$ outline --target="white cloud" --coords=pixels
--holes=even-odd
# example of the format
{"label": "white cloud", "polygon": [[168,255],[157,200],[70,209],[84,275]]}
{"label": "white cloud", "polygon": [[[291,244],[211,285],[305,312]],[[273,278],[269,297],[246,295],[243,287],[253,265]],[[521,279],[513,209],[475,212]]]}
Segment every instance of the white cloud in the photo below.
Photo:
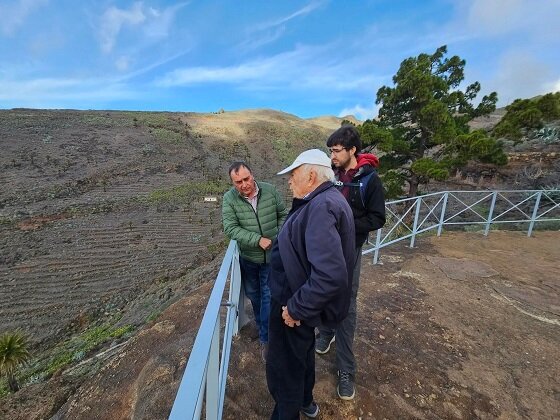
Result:
{"label": "white cloud", "polygon": [[507,32],[511,30],[522,23],[523,13],[523,0],[474,0],[471,4],[467,17],[467,21],[472,28],[477,28],[485,32],[494,33],[500,33]]}
{"label": "white cloud", "polygon": [[129,89],[126,85],[106,79],[91,79],[87,80],[66,78],[40,78],[25,80],[0,80],[2,87],[0,91],[0,100],[9,106],[24,106],[44,108],[63,108],[73,104],[97,102],[105,103],[120,99],[132,99],[140,97],[138,93]]}
{"label": "white cloud", "polygon": [[259,24],[254,27],[252,31],[260,31],[279,26],[284,24],[297,17],[306,15],[317,9],[323,5],[326,1],[312,1],[312,2],[300,9],[294,12],[287,16],[282,17],[277,19]]}
{"label": "white cloud", "polygon": [[337,116],[341,118],[349,115],[353,115],[359,120],[364,121],[367,119],[372,119],[376,117],[378,113],[380,106],[373,103],[370,107],[360,105],[362,104],[358,104],[353,107],[347,108],[343,108]]}
{"label": "white cloud", "polygon": [[529,51],[517,49],[506,53],[501,58],[498,67],[497,75],[495,80],[491,82],[492,88],[499,93],[500,104],[508,104],[518,98],[528,98],[545,92],[547,83],[553,78],[553,72],[546,64],[538,59]]}
{"label": "white cloud", "polygon": [[123,72],[129,69],[130,61],[129,57],[125,56],[120,56],[115,62],[115,66],[119,71]]}
{"label": "white cloud", "polygon": [[168,73],[154,83],[161,87],[186,86],[213,83],[223,83],[236,85],[240,88],[247,90],[301,90],[310,89],[323,92],[334,91],[371,91],[379,82],[380,78],[376,76],[368,69],[361,73],[357,68],[356,62],[332,54],[329,46],[312,47],[306,46],[300,46],[294,50],[267,57],[247,61],[237,65],[218,67],[193,67],[178,69]]}
{"label": "white cloud", "polygon": [[272,20],[255,25],[247,30],[246,39],[237,46],[238,49],[244,52],[250,51],[271,43],[280,38],[286,32],[286,24],[297,17],[304,16],[323,6],[326,2],[323,0],[316,0],[288,15]]}
{"label": "white cloud", "polygon": [[145,35],[151,38],[158,39],[165,38],[169,35],[169,31],[172,24],[178,11],[187,5],[187,2],[182,2],[169,7],[161,11],[153,8],[149,8],[148,20],[144,30]]}
{"label": "white cloud", "polygon": [[272,43],[278,39],[284,34],[285,30],[285,26],[281,26],[272,29],[268,31],[264,34],[258,36],[252,35],[246,37],[246,39],[237,46],[237,49],[243,52],[253,51],[262,46]]}
{"label": "white cloud", "polygon": [[560,78],[557,79],[557,80],[550,82],[545,83],[543,86],[543,92],[549,93],[550,92],[560,92]]}
{"label": "white cloud", "polygon": [[152,7],[145,7],[142,2],[136,2],[128,9],[120,9],[114,6],[109,7],[102,15],[99,30],[99,36],[101,44],[101,50],[106,53],[113,51],[120,33],[125,28],[136,31],[134,35],[138,41],[137,45],[143,48],[169,36],[171,26],[178,11],[188,4],[187,2],[182,2],[161,10],[156,9]]}
{"label": "white cloud", "polygon": [[[187,48],[176,53],[170,56],[167,56],[157,61],[152,62],[148,65],[128,73],[114,80],[123,81],[128,80],[144,74],[149,72],[157,68],[173,61],[182,56],[186,54],[190,51],[190,47]],[[127,59],[130,64],[130,60],[127,56]]]}
{"label": "white cloud", "polygon": [[18,0],[20,1],[5,2],[4,4],[0,4],[0,32],[7,36],[13,35],[19,27],[20,27],[24,24],[27,17],[42,6],[48,3],[48,0]]}
{"label": "white cloud", "polygon": [[145,21],[146,17],[142,9],[142,2],[135,2],[129,10],[120,9],[114,6],[112,6],[105,11],[101,19],[100,31],[101,45],[102,52],[110,52],[113,48],[117,37],[123,25],[137,25]]}
{"label": "white cloud", "polygon": [[560,25],[558,25],[558,17],[560,13],[560,1],[556,0],[462,0],[457,6],[457,28],[466,26],[471,36],[514,34],[521,32],[536,40],[556,40],[560,34]]}

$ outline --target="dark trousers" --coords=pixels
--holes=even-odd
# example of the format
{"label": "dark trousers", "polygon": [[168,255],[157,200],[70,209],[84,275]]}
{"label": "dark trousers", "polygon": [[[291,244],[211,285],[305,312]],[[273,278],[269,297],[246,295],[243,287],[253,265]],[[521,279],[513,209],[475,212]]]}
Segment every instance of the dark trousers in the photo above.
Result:
{"label": "dark trousers", "polygon": [[338,371],[344,371],[349,372],[354,378],[356,370],[356,366],[355,357],[353,351],[353,344],[356,326],[357,312],[357,296],[359,285],[361,266],[362,247],[356,249],[356,259],[353,272],[351,297],[349,310],[346,318],[334,329],[323,327],[318,328],[320,335],[330,338],[336,336],[336,363]]}
{"label": "dark trousers", "polygon": [[270,290],[268,284],[268,278],[270,270],[270,265],[265,263],[255,263],[240,257],[240,265],[242,282],[245,293],[251,302],[256,323],[259,330],[259,338],[261,343],[268,343],[268,328],[270,305]]}
{"label": "dark trousers", "polygon": [[272,298],[269,322],[269,344],[266,368],[267,384],[271,395],[276,403],[271,419],[278,420],[299,420],[301,407],[308,406],[313,400],[312,392],[315,382],[315,341],[314,328],[303,324],[292,328],[285,325],[281,315],[283,310],[280,304]]}

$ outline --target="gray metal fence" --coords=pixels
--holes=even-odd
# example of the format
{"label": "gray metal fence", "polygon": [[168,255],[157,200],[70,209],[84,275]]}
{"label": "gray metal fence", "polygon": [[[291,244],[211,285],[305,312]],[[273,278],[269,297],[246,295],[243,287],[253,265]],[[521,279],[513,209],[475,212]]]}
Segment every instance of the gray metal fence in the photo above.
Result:
{"label": "gray metal fence", "polygon": [[374,240],[369,240],[362,254],[374,253],[373,262],[378,263],[380,249],[398,242],[410,239],[410,247],[414,247],[417,236],[430,231],[435,231],[439,237],[444,229],[464,229],[468,224],[474,229],[484,230],[484,235],[488,235],[491,228],[500,226],[501,229],[526,230],[529,237],[535,228],[560,229],[560,190],[500,190],[496,191],[447,191],[428,194],[416,197],[386,202],[387,224],[376,232]]}
{"label": "gray metal fence", "polygon": [[[387,224],[375,233],[375,242],[370,242],[364,247],[363,254],[374,253],[374,263],[378,262],[380,250],[394,243],[410,239],[410,246],[414,247],[417,236],[432,231],[440,235],[444,229],[462,228],[466,225],[477,226],[487,235],[491,228],[498,225],[518,230],[525,229],[530,237],[535,227],[546,227],[560,230],[560,190],[504,190],[500,191],[445,191],[386,203]],[[169,420],[201,419],[202,407],[205,403],[205,419],[221,419],[222,415],[232,338],[247,321],[244,308],[245,297],[241,285],[238,248],[236,241],[231,241],[225,255],[207,306],[170,414]],[[222,307],[225,311],[225,326],[221,328]],[[228,299],[224,300],[229,277]],[[223,344],[220,352],[220,338]]]}

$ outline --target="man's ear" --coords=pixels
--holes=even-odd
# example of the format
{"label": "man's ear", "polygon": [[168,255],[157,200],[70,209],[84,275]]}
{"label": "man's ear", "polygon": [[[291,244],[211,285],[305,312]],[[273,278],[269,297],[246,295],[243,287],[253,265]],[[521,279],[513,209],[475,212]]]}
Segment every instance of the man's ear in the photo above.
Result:
{"label": "man's ear", "polygon": [[310,169],[312,170],[309,170],[309,177],[308,175],[309,184],[312,185],[314,184],[317,177],[316,171],[314,169]]}

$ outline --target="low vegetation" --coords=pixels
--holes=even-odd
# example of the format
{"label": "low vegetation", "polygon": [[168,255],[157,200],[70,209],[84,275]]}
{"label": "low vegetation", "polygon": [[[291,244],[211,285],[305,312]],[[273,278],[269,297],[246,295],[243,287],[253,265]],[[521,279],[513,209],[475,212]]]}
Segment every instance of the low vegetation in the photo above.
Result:
{"label": "low vegetation", "polygon": [[532,99],[517,99],[511,104],[506,107],[506,114],[492,131],[492,135],[496,138],[502,138],[513,140],[515,145],[533,136],[550,137],[554,137],[558,138],[558,130],[554,128],[545,127],[545,124],[560,119],[560,92],[556,93],[549,93],[543,96]]}
{"label": "low vegetation", "polygon": [[[19,391],[20,384],[27,385],[44,381],[56,373],[71,365],[81,361],[103,345],[110,341],[122,339],[130,336],[134,329],[132,325],[114,326],[106,324],[87,329],[80,334],[64,341],[46,352],[32,357],[29,351],[29,345],[25,336],[20,332],[8,332],[0,337],[0,377],[5,380],[0,382],[0,397],[9,393]],[[19,367],[19,372],[16,376]]]}
{"label": "low vegetation", "polygon": [[220,195],[230,187],[230,185],[224,181],[190,181],[182,185],[171,188],[153,190],[145,199],[148,204],[158,205],[165,204],[186,204],[195,199],[200,199],[201,195],[207,194]]}
{"label": "low vegetation", "polygon": [[0,376],[5,376],[7,381],[8,388],[11,392],[15,392],[19,390],[19,383],[16,376],[18,368],[26,363],[30,357],[29,347],[26,336],[21,331],[16,331],[12,332],[7,332],[0,336]]}

